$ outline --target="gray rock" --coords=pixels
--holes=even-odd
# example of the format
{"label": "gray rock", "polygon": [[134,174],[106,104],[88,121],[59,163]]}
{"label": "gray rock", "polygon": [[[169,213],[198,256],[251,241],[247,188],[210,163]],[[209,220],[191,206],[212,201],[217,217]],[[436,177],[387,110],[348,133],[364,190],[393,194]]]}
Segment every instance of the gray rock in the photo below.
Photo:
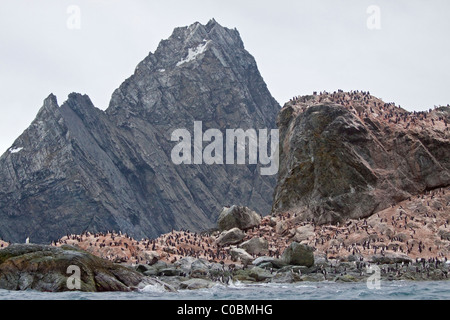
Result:
{"label": "gray rock", "polygon": [[236,248],[232,248],[230,251],[230,254],[234,262],[235,261],[239,260],[244,264],[242,265],[247,265],[252,264],[252,263],[254,260],[254,258],[247,252],[243,249]]}
{"label": "gray rock", "polygon": [[271,262],[276,258],[263,256],[261,257],[259,257],[254,260],[252,264],[256,266],[260,265],[260,264],[268,262]]}
{"label": "gray rock", "polygon": [[257,267],[253,267],[248,273],[251,278],[255,279],[255,281],[260,282],[266,281],[267,280],[273,278],[273,275],[265,269]]}
{"label": "gray rock", "polygon": [[314,227],[311,225],[307,225],[305,226],[297,227],[296,232],[294,236],[292,240],[299,243],[310,238],[312,238],[315,236]]}
{"label": "gray rock", "polygon": [[230,208],[224,208],[220,214],[217,223],[219,230],[224,231],[229,230],[234,228],[238,228],[242,230],[246,230],[257,226],[261,223],[261,219],[260,215],[246,207],[234,206]]}
{"label": "gray rock", "polygon": [[249,253],[249,254],[254,255],[267,254],[269,245],[268,246],[268,241],[263,238],[261,238],[255,237],[239,245],[239,247],[243,249]]}
{"label": "gray rock", "polygon": [[163,269],[168,267],[167,263],[163,261],[159,261],[151,266],[153,267],[153,268],[157,270]]}
{"label": "gray rock", "polygon": [[226,231],[222,232],[216,241],[216,242],[218,246],[225,246],[237,244],[241,242],[245,237],[245,233],[241,230],[237,228],[235,228],[228,231]]}
{"label": "gray rock", "polygon": [[146,276],[152,277],[156,277],[158,274],[158,273],[157,269],[153,268],[151,268],[147,270],[142,273]]}
{"label": "gray rock", "polygon": [[374,255],[370,258],[370,262],[374,263],[385,264],[391,264],[400,263],[405,262],[403,263],[408,263],[413,261],[413,259],[412,259],[406,255],[401,253],[387,253],[383,255]]}
{"label": "gray rock", "polygon": [[137,265],[135,269],[136,269],[136,271],[143,273],[147,271],[151,268],[149,265],[140,264],[138,265]]}
{"label": "gray rock", "polygon": [[269,263],[275,268],[280,269],[287,266],[287,263],[280,259],[275,258],[271,257],[258,257],[253,261],[253,265],[261,267],[262,264]]}
{"label": "gray rock", "polygon": [[211,263],[205,260],[201,259],[196,259],[191,265],[191,269],[194,270],[199,270],[207,272],[210,268],[211,267]]}
{"label": "gray rock", "polygon": [[281,272],[283,273],[278,273],[272,278],[271,282],[276,283],[293,283],[302,281],[301,278],[301,277],[298,273],[288,272]]}
{"label": "gray rock", "polygon": [[253,282],[263,282],[272,278],[274,278],[272,274],[266,270],[258,267],[254,267],[250,269],[247,269],[237,270],[234,275],[234,280]]}
{"label": "gray rock", "polygon": [[180,269],[184,272],[187,273],[191,271],[192,267],[192,265],[197,259],[193,257],[191,257],[187,256],[189,257],[184,257],[173,264],[174,265],[172,266]]}
{"label": "gray rock", "polygon": [[274,267],[272,263],[270,262],[264,262],[257,265],[257,266],[263,269],[273,269]]}
{"label": "gray rock", "polygon": [[445,240],[449,240],[450,242],[450,232],[444,229],[440,229],[439,232],[440,237]]}
{"label": "gray rock", "polygon": [[167,267],[169,268],[165,268],[158,271],[158,276],[162,276],[171,277],[179,276],[181,275],[183,271],[181,269],[173,267]]}
{"label": "gray rock", "polygon": [[180,289],[187,290],[195,290],[208,288],[212,288],[215,284],[216,283],[203,279],[190,279],[180,283]]}
{"label": "gray rock", "polygon": [[[275,119],[281,107],[270,94],[253,58],[246,50],[237,30],[225,28],[213,20],[206,25],[196,23],[188,27],[178,28],[138,65],[134,72],[113,94],[106,112],[95,108],[88,96],[72,93],[60,107],[54,94],[48,97],[32,123],[12,145],[14,149],[24,148],[15,153],[6,151],[0,159],[0,237],[7,241],[23,242],[27,236],[37,243],[48,243],[69,233],[80,234],[87,230],[93,232],[112,230],[125,232],[135,238],[154,238],[173,229],[180,230],[200,231],[214,227],[220,210],[227,203],[241,204],[266,215],[271,211],[273,189],[276,182],[276,176],[260,176],[260,165],[175,165],[171,159],[172,150],[179,143],[171,141],[172,133],[177,129],[185,128],[193,135],[194,120],[203,122],[203,131],[216,128],[224,133],[226,129],[276,129]],[[190,51],[204,45],[203,52],[190,61],[183,63]]]}
{"label": "gray rock", "polygon": [[325,254],[314,254],[314,261],[315,265],[320,266],[328,266],[329,264],[328,259],[327,259]]}
{"label": "gray rock", "polygon": [[313,274],[309,274],[303,275],[300,277],[301,281],[308,282],[320,282],[325,281],[325,278],[323,274],[319,273],[315,273]]}
{"label": "gray rock", "polygon": [[314,265],[314,248],[294,242],[283,252],[281,259],[286,263],[290,265],[294,265],[310,267]]}
{"label": "gray rock", "polygon": [[145,253],[144,251],[144,256],[147,261],[148,261],[149,265],[153,265],[157,263],[159,261],[160,257],[161,256],[157,253],[159,252],[151,251],[146,251]]}

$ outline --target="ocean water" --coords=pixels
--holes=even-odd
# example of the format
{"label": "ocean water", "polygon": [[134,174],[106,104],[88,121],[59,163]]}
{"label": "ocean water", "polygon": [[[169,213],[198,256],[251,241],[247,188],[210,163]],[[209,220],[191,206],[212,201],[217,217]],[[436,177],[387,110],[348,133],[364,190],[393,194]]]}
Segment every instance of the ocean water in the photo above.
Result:
{"label": "ocean water", "polygon": [[161,286],[148,286],[138,292],[124,293],[120,292],[106,293],[86,293],[80,292],[44,293],[33,291],[14,291],[0,290],[0,300],[450,300],[450,281],[428,282],[419,282],[400,281],[396,282],[382,282],[379,290],[370,290],[365,283],[333,283],[329,282],[319,283],[271,284],[257,284],[251,285],[238,282],[228,286],[217,285],[212,288],[192,291],[182,290],[175,293],[166,292]]}

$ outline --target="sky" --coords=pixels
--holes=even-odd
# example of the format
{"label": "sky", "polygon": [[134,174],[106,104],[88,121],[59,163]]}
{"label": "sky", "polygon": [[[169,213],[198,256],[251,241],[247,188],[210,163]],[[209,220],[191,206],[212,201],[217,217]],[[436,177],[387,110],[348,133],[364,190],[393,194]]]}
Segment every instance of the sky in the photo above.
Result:
{"label": "sky", "polygon": [[212,17],[225,27],[238,29],[247,49],[255,58],[261,73],[275,99],[282,105],[294,96],[310,94],[314,91],[365,90],[387,102],[394,102],[408,110],[423,110],[450,103],[449,77],[450,73],[450,1],[446,0],[257,0],[191,0],[187,1],[175,0],[1,0],[0,12],[0,154],[12,146],[13,142],[32,122],[46,97],[51,93],[56,95],[60,105],[66,100],[69,93],[76,92],[89,95],[95,106],[103,110],[107,108],[113,91],[127,78],[132,75],[137,64],[157,48],[159,42],[169,37],[175,27],[187,26],[197,21],[206,24]]}

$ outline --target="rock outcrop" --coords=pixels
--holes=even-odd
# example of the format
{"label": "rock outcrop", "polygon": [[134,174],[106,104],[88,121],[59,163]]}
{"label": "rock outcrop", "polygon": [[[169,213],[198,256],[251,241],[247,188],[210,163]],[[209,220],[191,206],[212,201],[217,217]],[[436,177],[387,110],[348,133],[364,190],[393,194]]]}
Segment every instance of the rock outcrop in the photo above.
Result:
{"label": "rock outcrop", "polygon": [[427,191],[450,185],[450,135],[448,125],[450,121],[450,108],[444,107],[426,112],[409,112],[390,103],[386,103],[364,92],[355,92],[347,93],[341,91],[331,94],[325,93],[297,98],[285,105],[278,117],[278,124],[280,131],[280,171],[274,199],[273,212],[294,212],[302,216],[305,221],[309,219],[321,224],[343,222],[347,220],[368,217],[399,202]]}
{"label": "rock outcrop", "polygon": [[243,249],[250,254],[255,255],[261,255],[268,254],[268,250],[269,246],[268,241],[263,238],[255,237],[239,245],[239,247]]}
{"label": "rock outcrop", "polygon": [[230,208],[224,208],[222,212],[220,213],[217,224],[219,230],[224,231],[229,230],[234,228],[238,228],[242,230],[246,230],[258,226],[261,222],[261,216],[247,207],[233,206]]}
{"label": "rock outcrop", "polygon": [[237,228],[233,228],[233,229],[227,231],[223,231],[220,235],[216,241],[217,245],[220,247],[237,244],[241,242],[245,237],[245,233],[241,230]]}
{"label": "rock outcrop", "polygon": [[287,264],[290,265],[310,267],[314,266],[314,248],[301,244],[294,242],[283,252],[281,259]]}
{"label": "rock outcrop", "polygon": [[[149,285],[161,284],[161,282],[146,277],[130,268],[112,263],[81,250],[70,246],[57,247],[29,244],[16,244],[0,250],[0,288],[8,290],[33,290],[49,292],[58,292],[75,290],[91,292],[118,291],[130,291]],[[74,280],[69,278],[76,272],[73,266],[79,269],[79,288],[77,288]]]}
{"label": "rock outcrop", "polygon": [[194,121],[202,121],[203,130],[216,129],[224,132],[228,129],[274,129],[276,116],[281,108],[269,92],[258,70],[255,60],[246,50],[237,30],[226,29],[212,19],[207,25],[196,23],[188,27],[178,28],[138,65],[134,73],[113,94],[107,111],[96,109],[88,96],[73,93],[60,107],[54,94],[48,97],[33,122],[0,159],[0,239],[13,242],[24,242],[28,236],[34,243],[47,243],[67,234],[79,234],[86,232],[122,231],[137,238],[156,237],[173,229],[205,230],[214,226],[219,210],[229,202],[249,207],[263,214],[270,214],[276,177],[260,175],[259,165],[175,165],[171,160],[172,149],[178,144],[172,141],[172,133],[177,129],[185,129],[193,134]]}

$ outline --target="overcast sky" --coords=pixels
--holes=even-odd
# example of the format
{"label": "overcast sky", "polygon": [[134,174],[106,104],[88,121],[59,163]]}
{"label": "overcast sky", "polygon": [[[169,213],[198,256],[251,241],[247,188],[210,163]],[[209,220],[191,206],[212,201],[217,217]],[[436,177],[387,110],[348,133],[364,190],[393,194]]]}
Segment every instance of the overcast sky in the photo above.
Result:
{"label": "overcast sky", "polygon": [[[170,0],[160,1],[134,0],[0,0],[0,153],[5,152],[32,121],[48,95],[53,92],[61,105],[71,91],[88,94],[98,108],[105,109],[114,90],[133,73],[137,64],[156,49],[160,40],[168,38],[175,27],[189,25],[197,21],[206,24],[212,17],[224,26],[238,29],[248,50],[256,59],[261,73],[274,97],[282,105],[293,96],[324,90],[366,90],[388,102],[394,102],[409,110],[422,110],[438,105],[447,105],[450,101],[449,75],[450,71],[450,0],[310,0],[228,0],[224,1],[206,0]],[[80,10],[79,18],[71,9],[74,4]],[[374,4],[380,11],[379,17],[373,9]]]}

